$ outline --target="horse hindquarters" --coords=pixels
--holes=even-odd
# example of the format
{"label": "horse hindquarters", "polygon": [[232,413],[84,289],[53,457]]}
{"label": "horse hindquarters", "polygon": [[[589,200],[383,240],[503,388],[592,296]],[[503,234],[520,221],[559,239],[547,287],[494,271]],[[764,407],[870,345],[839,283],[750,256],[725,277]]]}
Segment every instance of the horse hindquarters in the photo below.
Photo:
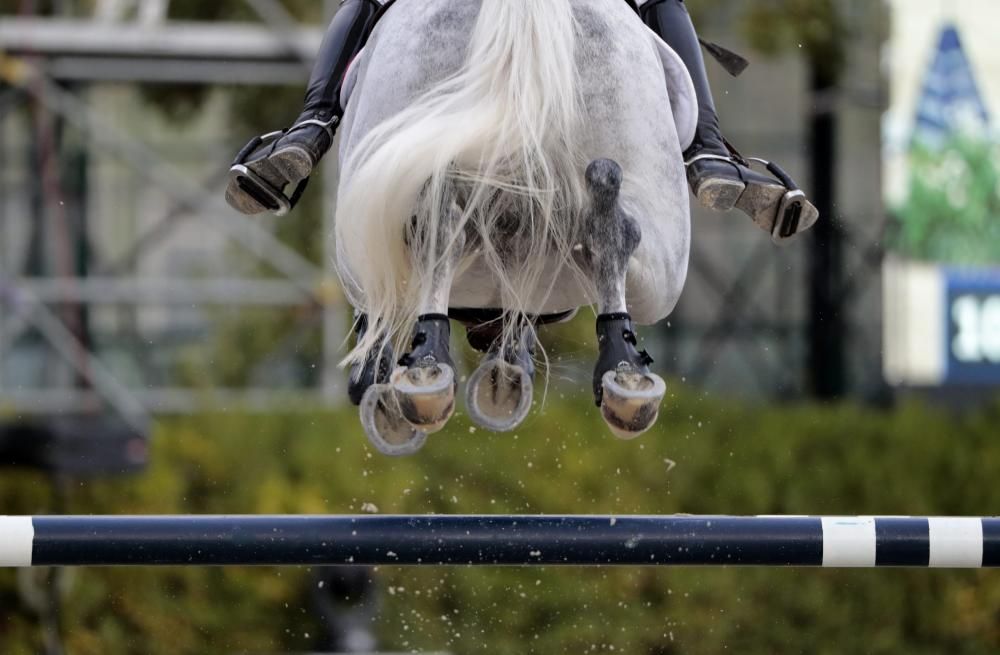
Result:
{"label": "horse hindquarters", "polygon": [[[472,28],[467,60],[455,71],[434,71],[446,80],[428,85],[414,101],[378,122],[355,115],[350,107],[345,122],[349,144],[342,152],[344,165],[337,219],[338,261],[351,300],[397,346],[421,314],[447,312],[455,265],[463,253],[464,235],[473,235],[479,255],[505,290],[499,305],[512,314],[527,313],[527,297],[538,286],[555,242],[569,260],[571,220],[583,204],[582,182],[575,170],[578,159],[574,143],[580,131],[573,18],[569,0],[549,0],[543,3],[483,2]],[[454,404],[441,413],[426,411],[425,388],[438,385],[441,376],[427,376],[421,358],[409,363],[406,359],[389,386],[391,398],[363,405],[375,419],[398,406],[398,414],[420,434],[442,427]],[[408,88],[421,79],[420,73],[380,79],[399,63],[393,48],[404,40],[379,43],[377,33],[360,76],[360,103],[381,81]],[[421,8],[412,3],[397,5],[396,21],[418,15],[425,19],[410,30],[442,30],[432,15],[446,16],[451,23],[469,16],[432,0]],[[522,322],[505,319],[500,345],[526,341],[516,329]],[[348,361],[364,360],[377,343],[366,335],[349,356]],[[461,190],[461,208],[457,216],[441,210],[454,205],[456,187]],[[502,227],[513,215],[520,219],[512,240]],[[391,11],[382,24],[384,31],[396,34]],[[525,396],[530,407],[530,385],[520,385]],[[506,258],[513,251],[518,253],[515,267]],[[370,433],[378,431],[378,421],[369,421]],[[445,275],[441,263],[450,262]]]}
{"label": "horse hindquarters", "polygon": [[[383,19],[363,60],[358,85],[345,119],[347,145],[342,148],[343,169],[337,218],[338,262],[351,301],[384,329],[398,348],[420,313],[419,297],[434,282],[434,255],[424,244],[434,239],[407,240],[415,233],[442,234],[452,242],[460,232],[473,233],[479,247],[478,258],[501,291],[499,305],[515,313],[526,313],[538,287],[544,285],[546,264],[554,257],[569,260],[571,223],[586,197],[578,171],[581,127],[572,7],[569,0],[521,3],[430,0],[426,3],[398,3]],[[455,24],[462,24],[471,36],[465,61],[439,59],[440,44],[462,32]],[[439,207],[457,179],[463,188],[463,213],[452,225],[446,225]],[[511,267],[509,246],[499,227],[512,215],[519,217],[517,263]],[[365,101],[369,95],[386,99],[386,86],[410,97],[408,103],[389,98],[390,110]],[[347,358],[361,360],[376,342],[363,340]],[[408,54],[440,63],[429,68],[425,60],[406,65]],[[505,341],[517,339],[510,320]]]}
{"label": "horse hindquarters", "polygon": [[[689,232],[687,191],[665,78],[652,36],[621,3],[593,0],[503,3],[471,0],[428,0],[423,3],[399,3],[383,19],[358,67],[358,90],[350,102],[342,130],[342,178],[337,222],[338,264],[350,299],[401,346],[430,294],[461,307],[502,307],[514,314],[555,312],[594,302],[594,285],[581,285],[572,267],[559,264],[555,275],[542,267],[563,256],[568,262],[580,228],[574,222],[591,208],[582,170],[585,161],[616,159],[626,172],[614,206],[631,218],[641,239],[628,256],[618,257],[601,296],[603,311],[627,310],[640,323],[656,322],[673,308],[686,273]],[[601,374],[602,399],[634,404],[650,379],[639,354],[628,340],[607,352],[616,365],[610,385]],[[456,241],[459,234],[471,234],[478,250],[475,262],[464,261],[450,290],[434,275],[437,259],[428,244]],[[498,224],[511,215],[523,217],[523,248],[496,242]],[[439,211],[457,178],[461,186],[464,212],[450,224]],[[506,359],[518,343],[520,321],[507,319],[498,352]],[[524,396],[516,402],[496,402],[498,413],[519,414]],[[355,361],[376,345],[374,338],[351,353]],[[609,323],[617,341],[634,332]],[[465,62],[455,56],[472,33]],[[519,268],[512,272],[503,258],[513,252]],[[634,366],[618,377],[621,360]],[[398,427],[420,431],[404,419]]]}

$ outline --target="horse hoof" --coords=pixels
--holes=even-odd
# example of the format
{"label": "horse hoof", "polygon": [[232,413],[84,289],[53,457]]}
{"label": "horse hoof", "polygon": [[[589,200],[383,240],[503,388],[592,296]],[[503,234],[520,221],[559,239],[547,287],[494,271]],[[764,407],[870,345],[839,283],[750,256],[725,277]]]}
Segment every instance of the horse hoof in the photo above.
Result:
{"label": "horse hoof", "polygon": [[602,378],[603,393],[601,407],[602,416],[616,437],[626,440],[635,438],[650,428],[656,421],[660,404],[665,394],[666,386],[662,378],[652,373],[642,373],[631,365],[623,364],[616,369],[605,373]]}
{"label": "horse hoof", "polygon": [[530,412],[533,394],[533,382],[531,374],[519,365],[506,362],[498,358],[489,358],[480,365],[470,378],[466,390],[466,404],[471,420],[483,428],[497,432],[504,432],[512,430],[519,426]]}
{"label": "horse hoof", "polygon": [[409,367],[398,367],[392,377],[392,385],[401,414],[414,428],[426,433],[432,433],[441,430],[451,417],[455,408],[455,375],[452,366],[441,363],[426,365],[417,365]]}
{"label": "horse hoof", "polygon": [[422,448],[427,438],[427,434],[415,428],[406,421],[401,412],[391,386],[386,384],[374,384],[365,391],[359,407],[361,423],[370,442],[381,453],[390,456],[404,456],[413,454]]}

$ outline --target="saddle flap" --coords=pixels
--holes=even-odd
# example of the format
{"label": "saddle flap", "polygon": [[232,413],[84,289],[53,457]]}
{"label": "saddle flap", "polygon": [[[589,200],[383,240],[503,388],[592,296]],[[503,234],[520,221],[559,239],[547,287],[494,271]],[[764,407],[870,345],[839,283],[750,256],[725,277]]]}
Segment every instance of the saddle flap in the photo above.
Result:
{"label": "saddle flap", "polygon": [[341,86],[339,99],[341,108],[346,108],[349,100],[357,84],[360,67],[359,64],[366,50],[363,47],[351,61],[346,72]]}

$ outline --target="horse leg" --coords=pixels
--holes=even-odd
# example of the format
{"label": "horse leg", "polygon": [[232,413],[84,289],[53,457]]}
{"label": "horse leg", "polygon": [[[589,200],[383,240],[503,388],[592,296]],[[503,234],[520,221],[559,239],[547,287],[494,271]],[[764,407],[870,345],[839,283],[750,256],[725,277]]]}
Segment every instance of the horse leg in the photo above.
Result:
{"label": "horse leg", "polygon": [[[454,412],[457,383],[450,351],[450,324],[448,308],[455,271],[465,249],[465,236],[461,233],[451,240],[451,224],[443,224],[439,230],[440,236],[434,248],[434,255],[437,261],[431,286],[422,305],[422,313],[417,320],[409,352],[402,356],[392,376],[392,384],[402,415],[415,428],[428,434],[442,429]],[[446,215],[457,216],[458,209],[453,207]]]}
{"label": "horse leg", "polygon": [[420,316],[415,327],[410,351],[402,357],[392,376],[392,387],[402,415],[413,427],[427,433],[435,432],[444,427],[454,411],[457,382],[450,353],[450,322],[445,313],[430,312]]}
{"label": "horse leg", "polygon": [[[407,422],[401,412],[389,379],[393,368],[393,350],[391,344],[384,342],[379,350],[373,350],[366,360],[351,367],[348,384],[348,393],[352,402],[359,407],[360,421],[370,442],[381,453],[392,456],[412,455],[426,443],[427,434],[415,428]],[[356,314],[354,327],[356,338],[360,340],[370,327],[366,315]]]}
{"label": "horse leg", "polygon": [[504,344],[499,336],[493,340],[483,361],[470,377],[466,389],[466,407],[473,422],[487,429],[498,432],[510,431],[520,425],[530,412],[533,394],[535,330],[526,322],[519,327],[517,338],[512,343]]}
{"label": "horse leg", "polygon": [[[354,405],[359,406],[365,393],[372,385],[388,383],[393,367],[393,346],[384,340],[380,349],[372,351],[363,363],[354,363],[350,369],[348,383],[348,396]],[[356,311],[353,331],[358,341],[362,339],[369,328],[367,315]]]}
{"label": "horse leg", "polygon": [[618,201],[622,178],[621,167],[615,162],[604,158],[591,163],[586,172],[586,182],[592,201],[592,207],[585,225],[583,257],[590,270],[598,295],[599,311],[597,326],[599,354],[593,378],[595,400],[613,433],[623,439],[634,438],[651,427],[657,418],[660,403],[665,393],[665,382],[648,368],[652,360],[645,351],[638,351],[636,335],[626,305],[626,275],[629,258],[639,244],[641,236],[637,223],[623,211]]}
{"label": "horse leg", "polygon": [[576,315],[577,309],[559,313],[525,316],[513,342],[504,345],[501,337],[504,313],[501,309],[453,310],[451,315],[466,325],[468,343],[476,350],[487,355],[470,377],[466,389],[466,406],[472,421],[484,428],[498,432],[511,431],[520,425],[527,416],[532,406],[535,369],[534,358],[536,331],[538,326],[567,322]]}

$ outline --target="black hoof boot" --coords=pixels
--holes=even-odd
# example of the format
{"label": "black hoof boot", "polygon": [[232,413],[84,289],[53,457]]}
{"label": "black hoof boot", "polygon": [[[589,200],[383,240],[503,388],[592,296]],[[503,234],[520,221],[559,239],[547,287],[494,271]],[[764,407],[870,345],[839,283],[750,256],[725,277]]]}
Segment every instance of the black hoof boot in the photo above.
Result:
{"label": "black hoof boot", "polygon": [[447,423],[454,411],[457,382],[450,353],[450,321],[446,315],[431,314],[418,317],[410,352],[401,357],[391,379],[402,416],[415,428],[427,433],[438,431]]}
{"label": "black hoof boot", "polygon": [[[393,368],[393,350],[391,344],[385,342],[380,349],[369,354],[364,362],[351,367],[348,385],[348,392],[351,402],[358,406],[362,426],[371,444],[381,453],[390,456],[405,456],[417,452],[426,442],[427,434],[413,427],[402,414],[391,380]],[[366,315],[356,314],[354,328],[356,339],[360,340],[370,327]]]}
{"label": "black hoof boot", "polygon": [[593,378],[593,389],[596,403],[601,409],[603,417],[615,435],[623,439],[634,438],[650,428],[656,420],[660,404],[666,389],[664,381],[648,369],[653,359],[644,351],[638,350],[635,332],[628,313],[599,315],[597,322],[599,355]]}
{"label": "black hoof boot", "polygon": [[227,202],[240,213],[251,215],[268,212],[281,216],[292,210],[301,198],[314,168],[332,145],[334,133],[339,119],[335,115],[327,118],[318,117],[301,119],[291,129],[256,137],[241,150],[230,169],[226,195]]}
{"label": "black hoof boot", "polygon": [[481,364],[470,377],[466,389],[466,407],[472,421],[490,431],[503,432],[513,430],[524,421],[531,409],[533,396],[535,333],[531,325],[524,325],[516,341],[502,348],[498,338]]}
{"label": "black hoof boot", "polygon": [[[391,344],[385,342],[380,350],[371,352],[363,363],[351,365],[348,383],[348,394],[351,402],[356,406],[360,405],[366,391],[374,384],[388,384],[392,372],[394,355]],[[354,330],[357,342],[363,338],[369,327],[366,314],[357,314],[355,321]]]}

